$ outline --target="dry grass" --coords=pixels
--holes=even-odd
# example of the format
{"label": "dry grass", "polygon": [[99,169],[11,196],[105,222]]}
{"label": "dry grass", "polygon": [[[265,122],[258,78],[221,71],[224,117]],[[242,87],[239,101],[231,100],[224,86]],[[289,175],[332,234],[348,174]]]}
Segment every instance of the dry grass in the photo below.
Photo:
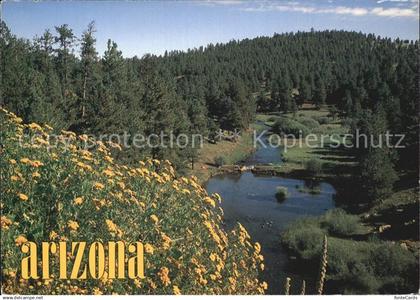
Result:
{"label": "dry grass", "polygon": [[195,169],[190,172],[198,178],[200,182],[204,182],[219,171],[217,166],[214,163],[216,157],[223,156],[226,160],[226,164],[234,164],[248,157],[254,150],[252,143],[252,137],[253,131],[249,130],[243,133],[237,142],[225,141],[227,140],[220,141],[215,144],[205,142],[200,152],[198,160],[195,165]]}

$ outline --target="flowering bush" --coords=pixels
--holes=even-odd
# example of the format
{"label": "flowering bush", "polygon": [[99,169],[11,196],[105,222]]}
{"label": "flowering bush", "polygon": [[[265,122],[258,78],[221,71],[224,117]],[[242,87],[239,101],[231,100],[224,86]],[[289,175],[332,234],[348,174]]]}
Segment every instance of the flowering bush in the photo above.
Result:
{"label": "flowering bush", "polygon": [[[2,284],[4,293],[18,294],[263,294],[268,284],[258,282],[258,271],[264,267],[259,243],[253,244],[246,230],[240,224],[231,232],[225,232],[221,224],[223,212],[218,203],[222,199],[216,194],[210,195],[200,186],[195,178],[178,178],[169,162],[150,159],[132,167],[116,164],[111,155],[111,146],[97,141],[94,151],[86,151],[80,146],[88,137],[84,135],[78,136],[72,132],[62,131],[60,138],[71,142],[66,146],[49,147],[49,137],[53,128],[36,124],[22,125],[22,120],[13,114],[2,109],[0,115],[2,148],[0,157],[1,179],[1,226]],[[22,279],[20,265],[23,255],[19,247],[27,241],[33,241],[38,244],[44,241],[84,241],[88,243],[114,241],[136,242],[141,241],[144,245],[145,279],[109,279],[105,274],[101,279],[73,280],[60,280],[57,275],[49,280]],[[58,265],[52,256],[51,274],[58,274]]]}

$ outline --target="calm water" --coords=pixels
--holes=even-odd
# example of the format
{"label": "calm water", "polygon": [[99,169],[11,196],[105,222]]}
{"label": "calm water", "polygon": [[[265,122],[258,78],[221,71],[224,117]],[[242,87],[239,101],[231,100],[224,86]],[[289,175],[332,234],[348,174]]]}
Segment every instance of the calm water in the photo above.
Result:
{"label": "calm water", "polygon": [[[228,174],[212,177],[208,182],[206,188],[209,193],[218,193],[223,197],[222,207],[225,213],[224,220],[228,230],[239,222],[247,229],[253,240],[261,243],[266,267],[262,278],[269,283],[269,293],[280,294],[283,290],[285,277],[290,275],[293,279],[302,278],[288,268],[288,258],[280,244],[280,234],[290,223],[302,217],[322,214],[327,210],[334,207],[333,196],[335,192],[334,188],[329,184],[322,182],[317,183],[304,181],[299,179],[293,179],[271,176],[258,176],[248,172],[240,174]],[[260,148],[245,164],[252,164],[276,162],[280,159],[279,149],[268,148],[264,149]],[[276,186],[288,187],[288,196],[286,200],[280,203],[275,199]],[[299,192],[297,188],[314,184],[319,186],[322,193],[315,195]]]}

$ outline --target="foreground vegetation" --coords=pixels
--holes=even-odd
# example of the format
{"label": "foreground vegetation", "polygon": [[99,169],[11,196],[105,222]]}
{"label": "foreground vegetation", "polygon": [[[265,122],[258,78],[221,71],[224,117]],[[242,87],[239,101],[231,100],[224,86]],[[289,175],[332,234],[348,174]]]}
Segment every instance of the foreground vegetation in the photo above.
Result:
{"label": "foreground vegetation", "polygon": [[[194,178],[177,177],[170,163],[153,159],[138,162],[137,166],[129,167],[115,163],[110,151],[118,145],[97,143],[93,151],[82,149],[87,136],[78,136],[71,132],[63,131],[57,148],[50,146],[48,136],[53,128],[36,124],[22,125],[22,119],[2,109],[0,116],[2,151],[0,158],[2,207],[1,228],[2,286],[5,293],[14,294],[216,294],[263,294],[268,284],[257,281],[258,273],[264,267],[259,244],[253,244],[247,232],[240,224],[231,232],[225,232],[221,223],[223,212],[216,206],[220,198],[217,194],[209,196]],[[23,256],[19,247],[27,241],[84,241],[89,242],[119,240],[127,242],[142,241],[145,246],[145,280],[110,280],[106,274],[100,279],[74,280],[65,283],[57,278],[50,280],[35,279],[25,280],[21,278],[20,261]],[[52,273],[58,274],[58,262],[53,258],[51,262]]]}
{"label": "foreground vegetation", "polygon": [[363,294],[377,294],[414,293],[418,291],[418,251],[414,249],[408,249],[404,246],[387,241],[381,241],[378,234],[370,233],[370,229],[362,225],[359,217],[347,214],[340,209],[335,209],[318,218],[308,218],[297,222],[282,234],[282,243],[293,255],[297,255],[301,264],[303,261],[309,273],[319,265],[319,258],[322,253],[322,240],[324,235],[328,235],[328,262],[326,274],[326,293]]}

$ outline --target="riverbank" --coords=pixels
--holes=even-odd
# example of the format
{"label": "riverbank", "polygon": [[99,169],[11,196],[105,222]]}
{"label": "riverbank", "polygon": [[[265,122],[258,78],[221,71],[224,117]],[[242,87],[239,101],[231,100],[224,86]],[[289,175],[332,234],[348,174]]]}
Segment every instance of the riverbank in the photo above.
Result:
{"label": "riverbank", "polygon": [[[286,275],[292,278],[292,293],[296,293],[297,285],[305,278],[309,294],[315,290],[320,251],[324,234],[329,238],[329,260],[328,279],[326,289],[326,293],[343,293],[345,289],[353,288],[349,293],[378,293],[387,288],[397,290],[401,287],[388,287],[386,282],[391,279],[383,275],[382,265],[395,266],[398,261],[404,261],[405,265],[398,272],[398,280],[405,280],[403,290],[412,290],[412,280],[406,280],[405,272],[410,274],[415,267],[414,257],[419,245],[414,235],[417,231],[418,216],[414,215],[418,206],[415,189],[401,190],[377,205],[367,204],[364,200],[356,174],[358,165],[355,157],[350,150],[343,147],[331,147],[328,138],[323,146],[298,145],[291,147],[292,140],[285,142],[290,146],[281,150],[265,152],[262,148],[246,161],[247,168],[242,169],[255,173],[232,174],[214,177],[206,187],[209,192],[218,192],[224,198],[225,224],[240,222],[249,230],[251,236],[262,244],[262,251],[266,260],[265,280],[269,283],[269,293],[277,294],[282,292],[281,288]],[[309,129],[318,136],[325,135],[344,135],[348,130],[340,119],[329,116],[328,110],[316,110],[306,109],[289,116],[298,121],[316,124]],[[233,160],[236,147],[246,146],[247,138],[234,143],[225,141],[213,146],[218,150],[217,154],[211,153],[208,146],[203,149],[209,161],[217,155],[228,157],[227,163],[235,163],[248,157],[255,149],[249,147],[250,153],[242,152],[241,159]],[[242,173],[241,164],[219,168],[213,164],[212,168],[205,168],[206,180],[211,176],[222,173]],[[272,127],[281,116],[274,114],[256,116],[259,129]],[[326,195],[326,185],[331,184],[331,205],[323,208],[317,197]],[[281,204],[274,199],[273,193],[279,186],[287,188],[287,198]],[[368,278],[362,278],[353,267],[354,262],[359,266],[370,266],[365,272]],[[377,286],[364,282],[376,277],[380,278]],[[226,153],[223,149],[227,144],[232,151]],[[358,288],[354,289],[352,282],[361,278],[357,283]],[[301,222],[292,223],[291,215]],[[385,253],[384,257],[375,255],[380,252]],[[306,199],[299,207],[299,199]],[[347,278],[345,282],[340,282],[338,278]],[[323,209],[314,214],[314,208]],[[349,266],[343,269],[339,262]],[[248,142],[252,147],[252,135]],[[348,249],[354,250],[351,254],[347,253]],[[335,205],[342,209],[332,209]],[[280,239],[284,247],[279,247]],[[272,215],[280,212],[285,215]],[[311,214],[319,216],[309,218]],[[274,160],[281,157],[282,161]],[[277,177],[257,175],[272,175]],[[279,209],[282,205],[284,210]]]}
{"label": "riverbank", "polygon": [[237,141],[233,141],[223,140],[219,141],[215,144],[206,141],[199,153],[199,158],[195,164],[194,169],[190,171],[190,175],[194,175],[198,178],[199,182],[203,183],[213,176],[225,172],[217,166],[215,160],[221,156],[226,164],[232,165],[244,160],[252,154],[256,150],[253,146],[253,133],[256,128],[257,124],[253,124],[249,130],[242,132]]}

